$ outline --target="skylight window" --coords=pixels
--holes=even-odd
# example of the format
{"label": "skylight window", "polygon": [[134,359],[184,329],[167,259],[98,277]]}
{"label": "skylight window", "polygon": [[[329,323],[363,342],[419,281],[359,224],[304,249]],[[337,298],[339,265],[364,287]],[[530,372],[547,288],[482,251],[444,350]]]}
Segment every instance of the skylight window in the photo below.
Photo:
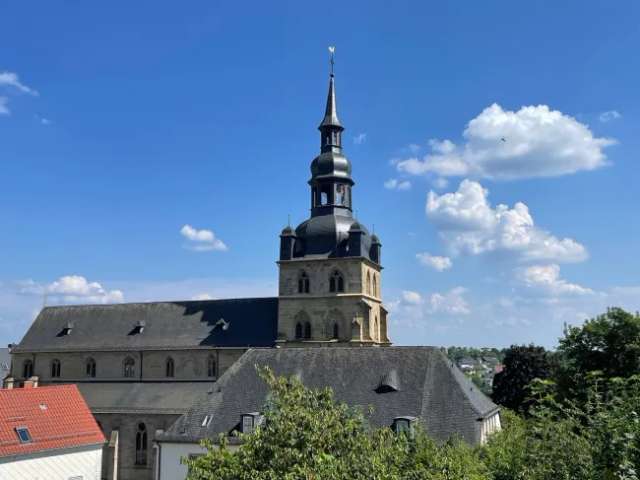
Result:
{"label": "skylight window", "polygon": [[25,427],[19,427],[15,429],[21,444],[22,443],[30,443],[32,440],[31,436],[28,429]]}

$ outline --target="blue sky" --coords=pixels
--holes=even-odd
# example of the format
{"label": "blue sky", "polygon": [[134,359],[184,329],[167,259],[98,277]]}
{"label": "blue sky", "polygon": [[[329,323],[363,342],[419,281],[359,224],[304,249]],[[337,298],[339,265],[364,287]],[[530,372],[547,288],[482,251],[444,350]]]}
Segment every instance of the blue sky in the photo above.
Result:
{"label": "blue sky", "polygon": [[354,200],[358,218],[378,233],[383,243],[383,296],[392,313],[391,338],[398,344],[501,346],[531,341],[552,347],[566,323],[578,323],[612,305],[640,309],[638,185],[640,58],[634,53],[640,43],[640,5],[632,2],[404,2],[343,2],[334,6],[299,2],[155,2],[15,2],[2,6],[0,20],[0,344],[19,340],[45,299],[47,304],[270,295],[276,294],[278,235],[289,214],[296,224],[308,215],[308,166],[318,151],[317,125],[322,116],[327,84],[327,45],[336,45],[336,80],[340,117],[345,127],[345,152],[352,162],[355,181]]}

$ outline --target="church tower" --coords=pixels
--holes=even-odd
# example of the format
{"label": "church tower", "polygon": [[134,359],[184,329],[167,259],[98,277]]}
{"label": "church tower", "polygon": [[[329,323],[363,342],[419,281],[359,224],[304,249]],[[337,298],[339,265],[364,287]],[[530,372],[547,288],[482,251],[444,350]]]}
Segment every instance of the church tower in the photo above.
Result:
{"label": "church tower", "polygon": [[387,310],[382,306],[381,291],[381,243],[376,235],[372,235],[353,217],[353,209],[351,164],[343,154],[342,135],[344,128],[338,120],[332,58],[332,68],[324,118],[320,125],[320,154],[311,162],[311,177],[309,181],[311,197],[311,217],[294,229],[288,226],[280,234],[279,282],[278,344],[289,346],[323,345],[328,346],[363,345],[390,345],[387,329]]}

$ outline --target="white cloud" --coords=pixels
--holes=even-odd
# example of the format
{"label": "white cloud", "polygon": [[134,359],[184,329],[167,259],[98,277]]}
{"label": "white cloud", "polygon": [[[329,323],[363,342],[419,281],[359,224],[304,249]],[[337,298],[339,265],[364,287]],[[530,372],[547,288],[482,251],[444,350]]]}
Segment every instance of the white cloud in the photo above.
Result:
{"label": "white cloud", "polygon": [[440,272],[452,268],[452,262],[449,257],[439,256],[435,256],[425,252],[416,254],[416,256],[421,264],[428,267]]}
{"label": "white cloud", "polygon": [[35,96],[39,95],[37,91],[20,82],[18,75],[12,72],[0,72],[0,87],[12,87],[23,93],[29,94]]}
{"label": "white cloud", "polygon": [[441,237],[453,255],[464,254],[478,255],[488,252],[508,252],[515,255],[521,261],[535,261],[544,260],[558,262],[577,262],[585,260],[588,256],[586,248],[575,240],[568,238],[559,238],[536,226],[527,206],[521,202],[517,202],[512,209],[502,203],[493,208],[488,201],[488,191],[475,181],[463,180],[456,192],[439,195],[430,190],[426,205],[426,216],[435,224]]}
{"label": "white cloud", "polygon": [[354,137],[353,140],[354,144],[359,145],[365,143],[367,138],[367,134],[365,133],[360,133]]}
{"label": "white cloud", "polygon": [[431,152],[422,158],[412,157],[395,163],[398,171],[413,175],[435,174],[442,177],[453,176],[469,176],[505,180],[522,178],[558,176],[588,170],[593,170],[606,165],[606,157],[602,149],[616,143],[614,139],[594,137],[588,126],[567,115],[543,105],[522,107],[519,111],[505,111],[497,104],[493,104],[469,122],[463,133],[465,144],[457,145],[449,140],[430,140]]}
{"label": "white cloud", "polygon": [[8,103],[8,98],[3,96],[0,96],[0,115],[10,115],[10,111],[7,105]]}
{"label": "white cloud", "polygon": [[214,297],[207,293],[198,293],[200,294],[193,295],[191,298],[191,300],[201,300],[199,301],[206,300],[212,300],[215,298]]}
{"label": "white cloud", "polygon": [[552,295],[581,295],[594,294],[593,290],[568,282],[560,277],[560,267],[556,264],[548,264],[546,265],[533,265],[526,268],[520,272],[520,279],[529,287],[535,288]]}
{"label": "white cloud", "polygon": [[203,229],[198,230],[187,224],[180,229],[181,235],[186,238],[188,242],[185,246],[185,248],[195,251],[226,251],[229,249],[224,242],[215,236],[215,235],[211,230]]}
{"label": "white cloud", "polygon": [[119,303],[124,301],[124,296],[121,290],[106,290],[99,282],[88,282],[86,278],[78,275],[70,275],[61,277],[47,286],[46,289],[47,296],[61,299],[66,303],[84,302],[97,303]]}
{"label": "white cloud", "polygon": [[623,116],[616,110],[609,110],[611,111],[607,111],[600,113],[599,118],[600,122],[606,123],[611,121],[614,120],[621,118]]}
{"label": "white cloud", "polygon": [[450,315],[467,315],[471,313],[471,310],[468,303],[463,296],[467,290],[462,287],[456,287],[444,293],[435,293],[429,296],[427,304],[428,304],[427,311],[432,314],[439,313]]}
{"label": "white cloud", "polygon": [[89,282],[85,277],[77,275],[69,275],[61,277],[49,284],[40,284],[30,279],[22,282],[18,282],[19,292],[24,295],[35,295],[45,297],[48,304],[94,303],[98,304],[115,303],[119,303],[124,301],[124,296],[122,290],[107,290],[99,282]]}
{"label": "white cloud", "polygon": [[401,180],[392,178],[384,182],[384,188],[391,190],[396,190],[405,191],[411,189],[411,182],[407,180]]}
{"label": "white cloud", "polygon": [[402,294],[402,301],[405,303],[412,305],[418,305],[422,303],[423,303],[423,301],[422,297],[418,292],[412,291],[403,291]]}

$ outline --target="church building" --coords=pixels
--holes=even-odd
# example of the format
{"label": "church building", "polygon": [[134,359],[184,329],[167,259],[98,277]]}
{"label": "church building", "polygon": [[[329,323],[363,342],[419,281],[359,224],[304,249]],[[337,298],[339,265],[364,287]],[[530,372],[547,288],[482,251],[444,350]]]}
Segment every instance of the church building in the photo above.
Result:
{"label": "church building", "polygon": [[102,479],[141,480],[185,478],[186,472],[180,462],[182,456],[201,453],[200,440],[252,429],[258,424],[267,391],[256,375],[255,364],[270,365],[277,374],[297,375],[309,386],[332,386],[338,399],[353,405],[374,405],[373,425],[402,429],[417,423],[440,441],[457,434],[471,443],[480,443],[499,426],[499,410],[436,347],[393,347],[388,334],[388,313],[382,302],[381,242],[353,214],[354,197],[351,164],[343,153],[342,134],[344,129],[338,117],[334,76],[331,72],[325,113],[320,125],[320,152],[311,163],[310,192],[311,216],[295,228],[288,226],[280,234],[278,297],[268,298],[184,301],[44,307],[19,344],[12,347],[12,371],[6,380],[15,385],[36,380],[45,385],[76,383],[107,439],[104,449]]}

